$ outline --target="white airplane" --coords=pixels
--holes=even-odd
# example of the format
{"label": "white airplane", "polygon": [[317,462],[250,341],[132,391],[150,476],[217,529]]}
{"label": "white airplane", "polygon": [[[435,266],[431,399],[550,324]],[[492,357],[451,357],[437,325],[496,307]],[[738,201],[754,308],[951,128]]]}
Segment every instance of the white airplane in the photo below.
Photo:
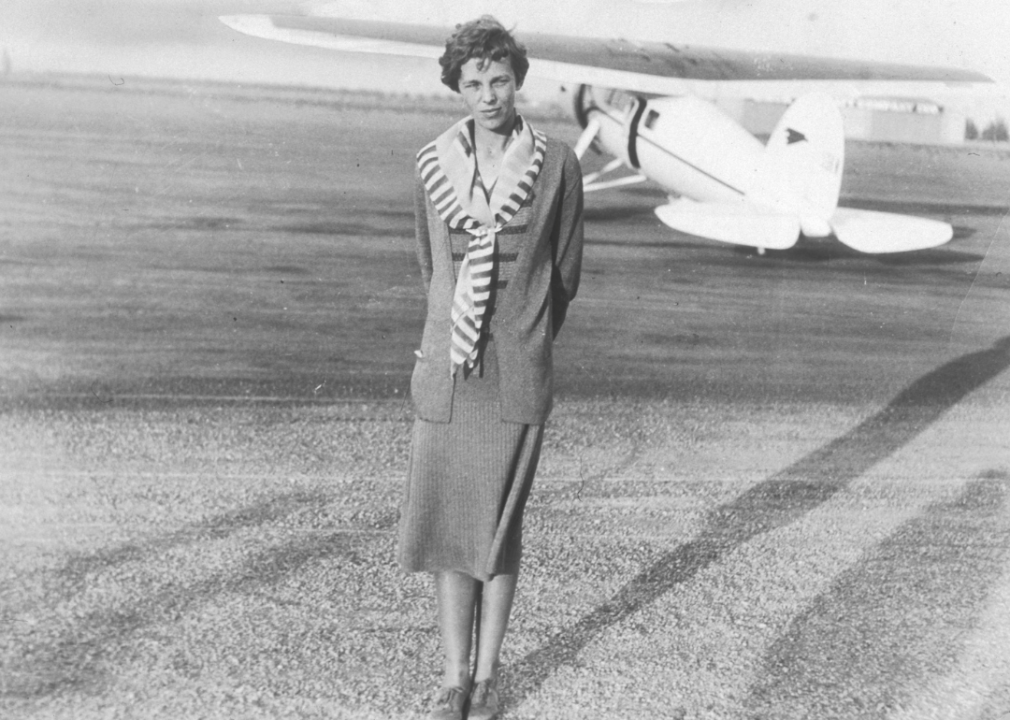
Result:
{"label": "white airplane", "polygon": [[[576,86],[574,114],[584,129],[575,149],[580,158],[591,145],[615,157],[599,172],[584,177],[587,192],[651,180],[666,189],[670,201],[654,210],[661,221],[675,230],[713,240],[754,247],[760,252],[792,248],[800,237],[834,237],[863,253],[894,253],[939,246],[952,239],[952,226],[940,221],[881,212],[837,207],[844,164],[844,132],[837,99],[819,90],[800,96],[787,110],[764,145],[714,105],[698,97],[705,84],[738,82],[746,86],[803,81],[804,86],[858,88],[861,93],[886,94],[894,81],[925,91],[940,84],[992,83],[987,76],[963,70],[707,48],[695,46],[537,34],[519,34],[530,56],[530,74]],[[451,28],[327,17],[268,15],[222,16],[221,20],[233,29],[262,38],[343,51],[439,58]],[[633,174],[609,180],[603,178],[623,166]]]}

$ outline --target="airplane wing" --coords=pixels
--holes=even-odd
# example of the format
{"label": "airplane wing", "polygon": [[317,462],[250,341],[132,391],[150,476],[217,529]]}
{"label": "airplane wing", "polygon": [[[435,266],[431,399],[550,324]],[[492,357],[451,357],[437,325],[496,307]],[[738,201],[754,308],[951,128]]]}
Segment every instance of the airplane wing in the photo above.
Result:
{"label": "airplane wing", "polygon": [[[723,49],[680,44],[566,36],[523,32],[521,38],[529,53],[531,74],[568,82],[620,88],[633,92],[667,95],[688,92],[698,83],[796,81],[857,83],[863,93],[895,81],[955,85],[993,82],[986,75],[967,70]],[[222,22],[236,30],[257,37],[336,50],[438,58],[453,28],[327,17],[272,15],[223,15]]]}
{"label": "airplane wing", "polygon": [[[951,239],[951,226],[937,221],[836,208],[842,168],[843,128],[837,105],[841,95],[889,94],[897,81],[903,93],[928,93],[940,86],[969,86],[993,81],[980,73],[956,69],[735,50],[668,43],[524,33],[520,37],[529,52],[530,74],[571,84],[617,89],[644,97],[633,100],[643,110],[649,102],[653,114],[643,121],[641,111],[623,120],[594,105],[594,111],[609,122],[608,138],[600,141],[621,165],[622,148],[640,147],[643,136],[658,152],[647,171],[640,152],[630,164],[640,171],[637,175],[597,184],[597,175],[589,176],[589,187],[612,187],[652,178],[672,192],[700,202],[673,202],[655,210],[662,222],[686,233],[759,248],[788,249],[802,232],[818,238],[833,232],[839,240],[863,252],[900,252],[939,245]],[[710,105],[687,98],[704,95],[710,88],[755,98],[761,93],[800,95],[780,121],[789,137],[782,149],[774,143],[762,152],[797,159],[795,163],[779,163],[750,203],[732,205],[709,186],[720,178],[700,165],[725,156],[731,139],[747,137],[747,148],[757,141]],[[251,36],[342,51],[374,53],[435,59],[441,56],[452,28],[318,16],[240,15],[221,17],[224,24]],[[832,161],[828,187],[820,194],[831,202],[811,203],[811,169],[822,166],[825,158]],[[804,156],[790,143],[813,140],[826,127],[833,128],[835,152],[823,142]],[[691,165],[668,151],[686,133],[699,160]],[[715,165],[745,178],[753,168],[739,154]],[[598,119],[588,122],[577,147],[583,150],[602,128]],[[661,138],[659,131],[672,116],[678,119]],[[801,119],[810,132],[797,132]],[[708,138],[708,146],[701,147],[699,138]],[[820,96],[806,94],[815,87]]]}

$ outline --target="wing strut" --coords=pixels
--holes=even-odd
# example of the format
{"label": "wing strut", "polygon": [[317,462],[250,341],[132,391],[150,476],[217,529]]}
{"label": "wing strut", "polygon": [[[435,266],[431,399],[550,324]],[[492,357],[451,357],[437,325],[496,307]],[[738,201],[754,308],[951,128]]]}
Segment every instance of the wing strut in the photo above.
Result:
{"label": "wing strut", "polygon": [[615,158],[608,163],[600,170],[583,176],[583,181],[585,185],[591,185],[597,181],[600,177],[609,173],[615,170],[623,165],[623,161],[619,158]]}
{"label": "wing strut", "polygon": [[584,184],[584,192],[593,192],[636,184],[646,181],[646,176],[636,174],[613,179],[609,181]]}
{"label": "wing strut", "polygon": [[578,159],[582,159],[586,151],[593,142],[600,129],[600,124],[598,119],[594,118],[589,121],[575,146],[574,150]]}

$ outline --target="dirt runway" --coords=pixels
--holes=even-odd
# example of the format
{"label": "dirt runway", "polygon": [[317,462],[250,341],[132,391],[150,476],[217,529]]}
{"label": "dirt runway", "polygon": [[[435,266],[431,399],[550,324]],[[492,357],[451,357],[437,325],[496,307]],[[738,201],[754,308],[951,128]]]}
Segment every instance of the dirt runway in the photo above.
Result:
{"label": "dirt runway", "polygon": [[[397,511],[412,416],[406,390],[423,317],[423,296],[412,248],[412,155],[456,116],[440,102],[290,90],[81,78],[13,78],[0,85],[0,548],[0,714],[5,718],[421,718],[440,676],[434,608],[427,578],[402,575],[392,562]],[[842,204],[948,219],[956,238],[942,248],[898,256],[864,256],[828,239],[765,255],[673,233],[650,212],[664,197],[649,186],[589,196],[583,284],[557,348],[558,397],[526,522],[524,571],[504,660],[505,718],[965,718],[995,720],[1010,713],[1010,243],[1004,220],[1010,204],[1010,154],[981,144],[947,149],[850,143]],[[578,135],[574,124],[530,111],[534,124],[571,143]]]}

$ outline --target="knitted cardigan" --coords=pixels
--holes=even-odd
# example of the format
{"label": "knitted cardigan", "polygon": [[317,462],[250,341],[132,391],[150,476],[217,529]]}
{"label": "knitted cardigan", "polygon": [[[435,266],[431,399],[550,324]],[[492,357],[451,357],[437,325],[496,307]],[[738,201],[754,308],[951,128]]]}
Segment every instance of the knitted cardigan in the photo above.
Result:
{"label": "knitted cardigan", "polygon": [[[498,300],[494,312],[493,330],[499,369],[499,393],[502,421],[539,425],[547,419],[553,404],[552,344],[564,321],[569,303],[575,296],[579,285],[583,240],[583,205],[581,168],[569,146],[548,138],[543,166],[526,203],[530,209],[529,217],[507,290]],[[433,422],[450,422],[454,382],[462,382],[459,372],[455,380],[449,373],[450,313],[455,286],[455,276],[447,226],[434,207],[417,172],[415,196],[416,249],[427,296],[427,314],[420,351],[411,379],[411,393],[417,417]]]}

